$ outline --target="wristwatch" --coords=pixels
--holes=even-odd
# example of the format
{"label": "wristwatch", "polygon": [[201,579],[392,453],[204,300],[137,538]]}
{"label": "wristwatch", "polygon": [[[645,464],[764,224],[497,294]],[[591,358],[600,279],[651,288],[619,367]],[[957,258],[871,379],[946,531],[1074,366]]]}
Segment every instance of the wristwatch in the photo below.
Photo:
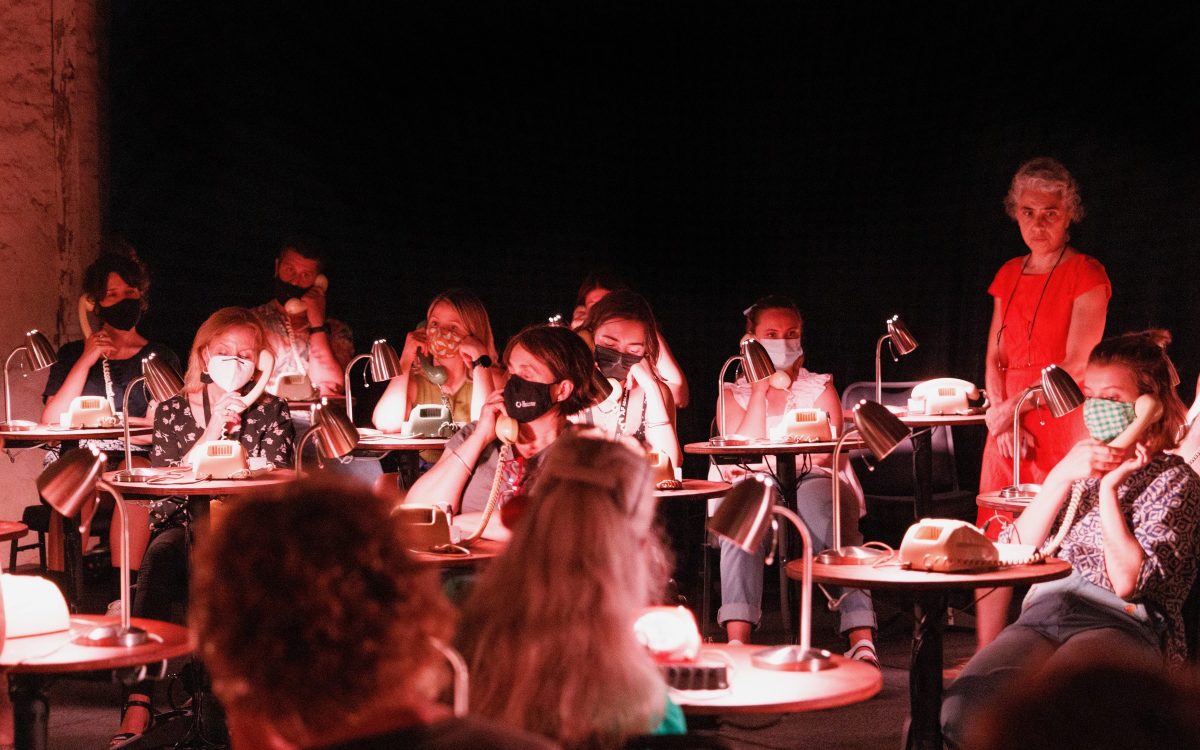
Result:
{"label": "wristwatch", "polygon": [[482,366],[483,367],[491,367],[493,363],[489,355],[485,354],[481,355],[472,362],[472,369]]}
{"label": "wristwatch", "polygon": [[327,320],[326,322],[319,326],[308,327],[308,331],[310,335],[315,334],[319,332],[324,332],[327,334],[331,334],[331,326]]}

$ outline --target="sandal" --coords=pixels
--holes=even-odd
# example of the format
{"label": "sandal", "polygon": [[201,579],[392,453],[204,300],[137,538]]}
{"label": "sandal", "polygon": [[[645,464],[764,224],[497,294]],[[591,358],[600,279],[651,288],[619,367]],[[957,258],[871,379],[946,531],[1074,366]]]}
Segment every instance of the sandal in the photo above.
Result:
{"label": "sandal", "polygon": [[108,750],[116,750],[142,736],[144,732],[149,730],[155,724],[155,711],[150,701],[139,699],[129,699],[123,705],[121,711],[121,720],[124,721],[125,715],[130,707],[142,707],[148,712],[148,720],[141,732],[122,731],[109,738]]}

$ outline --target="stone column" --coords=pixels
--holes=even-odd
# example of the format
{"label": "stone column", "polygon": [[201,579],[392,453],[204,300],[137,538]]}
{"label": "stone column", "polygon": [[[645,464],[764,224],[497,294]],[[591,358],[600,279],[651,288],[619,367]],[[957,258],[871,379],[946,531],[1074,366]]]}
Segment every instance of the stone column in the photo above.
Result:
{"label": "stone column", "polygon": [[[106,42],[102,8],[93,0],[4,0],[0,5],[0,307],[0,357],[7,358],[30,328],[40,328],[56,346],[80,336],[75,304],[80,293],[82,270],[97,256],[102,226],[101,192],[104,164],[101,147],[103,91],[100,53]],[[23,507],[38,501],[34,481],[41,469],[43,450],[25,449],[0,454],[0,519],[19,519]],[[45,372],[28,373],[19,354],[10,370],[14,418],[40,419]],[[0,553],[7,562],[8,545],[0,545]]]}

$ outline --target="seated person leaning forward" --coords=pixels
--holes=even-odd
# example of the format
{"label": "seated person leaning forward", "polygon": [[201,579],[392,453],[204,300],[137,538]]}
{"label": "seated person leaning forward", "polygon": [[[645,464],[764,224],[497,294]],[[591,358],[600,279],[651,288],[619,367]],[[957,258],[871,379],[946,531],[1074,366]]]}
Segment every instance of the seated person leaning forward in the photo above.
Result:
{"label": "seated person leaning forward", "polygon": [[[1031,678],[1043,670],[1089,662],[1103,654],[1133,668],[1182,665],[1186,650],[1181,607],[1195,579],[1200,545],[1200,480],[1180,456],[1169,453],[1184,417],[1184,407],[1175,391],[1176,373],[1164,349],[1169,337],[1163,330],[1106,338],[1092,350],[1084,375],[1084,418],[1092,437],[1079,442],[1046,476],[1040,492],[1012,525],[1001,531],[1001,540],[1042,546],[1066,516],[1065,506],[1078,502],[1073,523],[1053,536],[1062,543],[1057,555],[1073,565],[1070,577],[1030,587],[1018,619],[972,657],[959,677],[949,685],[941,713],[947,744],[959,748],[974,722],[1014,680]],[[1107,444],[1120,433],[1148,415],[1151,419],[1133,447],[1121,448]],[[1148,395],[1162,407],[1160,415],[1146,403]]]}
{"label": "seated person leaning forward", "polygon": [[[763,297],[745,311],[747,334],[763,344],[777,370],[786,373],[792,380],[786,391],[771,387],[767,378],[752,384],[743,379],[725,385],[724,414],[717,413],[722,434],[736,434],[759,438],[782,438],[787,414],[795,408],[819,408],[828,415],[833,436],[841,433],[843,420],[840,401],[830,375],[807,371],[801,340],[803,321],[795,302],[781,294]],[[718,623],[724,625],[730,642],[748,642],[752,630],[761,618],[765,548],[753,556],[722,539],[720,559],[721,606],[718,611]],[[830,454],[797,455],[796,506],[820,550],[833,546],[832,491],[834,476]],[[876,620],[870,593],[861,589],[845,589],[840,596],[840,631],[848,637],[849,657],[879,666],[873,639]],[[836,479],[842,483],[842,537],[844,545],[862,544],[856,523],[862,511],[861,489],[847,458],[842,456]],[[710,476],[728,481],[747,470],[763,470],[763,465],[740,466],[714,465]]]}
{"label": "seated person leaning forward", "polygon": [[[417,480],[406,495],[405,503],[428,505],[448,505],[457,518],[455,523],[467,533],[486,526],[486,537],[507,540],[509,531],[490,519],[496,510],[508,513],[514,497],[519,497],[537,470],[544,450],[569,426],[568,417],[604,397],[591,353],[581,337],[564,327],[541,324],[524,328],[507,343],[503,359],[509,377],[503,389],[492,392],[484,403],[479,420],[462,428],[449,440],[439,461]],[[508,433],[506,416],[516,421],[515,435]],[[497,435],[498,420],[503,434]]]}
{"label": "seated person leaning forward", "polygon": [[404,532],[385,502],[359,486],[304,483],[289,484],[267,494],[240,498],[199,546],[193,588],[192,623],[217,696],[223,702],[234,748],[347,750],[485,748],[540,750],[557,746],[544,739],[473,717],[457,717],[439,697],[451,683],[444,648],[453,635],[456,613],[439,591],[435,570],[418,565],[407,553]]}
{"label": "seated person leaning forward", "polygon": [[[264,391],[253,403],[245,403],[242,396],[256,378],[256,362],[266,345],[264,331],[253,311],[235,306],[217,310],[200,327],[191,346],[183,393],[158,405],[155,412],[151,465],[158,467],[185,465],[198,446],[223,437],[240,442],[248,457],[261,457],[280,468],[292,467],[294,434],[286,403]],[[131,611],[134,616],[171,621],[173,605],[187,599],[190,506],[185,498],[169,497],[151,502],[151,540],[142,560]],[[134,686],[123,709],[122,732],[114,738],[127,740],[143,732],[152,721],[149,685]]]}

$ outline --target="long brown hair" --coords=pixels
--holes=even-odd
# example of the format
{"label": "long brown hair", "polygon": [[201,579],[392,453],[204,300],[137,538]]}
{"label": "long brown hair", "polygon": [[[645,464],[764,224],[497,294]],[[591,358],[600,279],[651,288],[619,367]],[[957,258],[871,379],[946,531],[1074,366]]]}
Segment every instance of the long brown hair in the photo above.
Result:
{"label": "long brown hair", "polygon": [[1091,351],[1088,365],[1119,365],[1128,368],[1133,374],[1140,394],[1149,394],[1155,397],[1164,409],[1160,419],[1148,428],[1143,441],[1152,453],[1176,447],[1178,435],[1186,417],[1187,410],[1176,390],[1179,380],[1175,367],[1165,349],[1172,339],[1171,334],[1163,329],[1150,329],[1145,331],[1129,333],[1104,339]]}
{"label": "long brown hair", "polygon": [[487,566],[464,606],[460,637],[470,670],[472,711],[556,740],[567,746],[618,747],[625,737],[651,731],[663,716],[666,690],[659,672],[634,635],[633,623],[644,607],[659,600],[669,571],[669,561],[653,523],[655,504],[647,460],[641,450],[572,430],[561,435],[550,448],[505,554]]}
{"label": "long brown hair", "polygon": [[504,357],[506,361],[515,346],[520,345],[549,368],[555,381],[568,380],[573,384],[572,393],[563,401],[557,405],[562,415],[569,416],[605,398],[606,394],[602,388],[592,353],[582,338],[568,328],[545,324],[534,324],[523,329],[510,339],[505,348]]}

